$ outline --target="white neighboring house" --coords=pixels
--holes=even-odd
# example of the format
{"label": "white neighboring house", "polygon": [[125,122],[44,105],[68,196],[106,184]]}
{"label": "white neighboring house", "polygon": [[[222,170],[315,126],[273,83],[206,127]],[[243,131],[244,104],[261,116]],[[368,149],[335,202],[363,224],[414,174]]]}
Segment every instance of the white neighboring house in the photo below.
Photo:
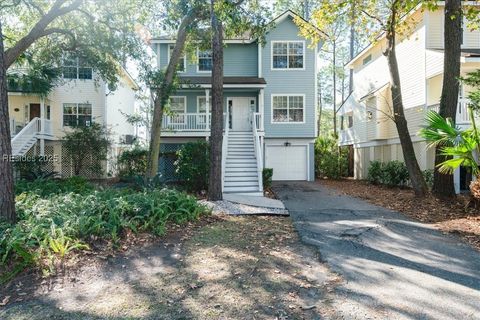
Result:
{"label": "white neighboring house", "polygon": [[[73,175],[71,166],[63,157],[61,139],[73,125],[83,125],[87,126],[94,122],[99,123],[110,129],[112,142],[110,153],[115,156],[123,149],[131,145],[135,137],[135,128],[126,122],[122,113],[129,114],[134,112],[135,94],[139,87],[126,71],[122,68],[116,90],[110,92],[104,80],[90,67],[81,65],[78,59],[70,59],[68,65],[63,66],[62,80],[45,98],[35,93],[9,90],[8,94],[10,125],[12,136],[12,156],[23,156],[29,154],[44,155],[51,160],[49,170],[61,173],[63,177]],[[105,173],[113,167],[108,164],[105,169]],[[92,174],[87,170],[81,174],[88,176]]]}
{"label": "white neighboring house", "polygon": [[[386,58],[382,53],[386,45],[385,38],[380,38],[379,41],[367,47],[348,63],[347,67],[353,69],[354,90],[341,107],[340,113],[342,121],[339,139],[340,146],[350,146],[354,151],[354,175],[356,179],[366,179],[370,162],[374,160],[384,161],[397,160],[404,161],[395,125],[391,119],[392,109],[389,73]],[[443,49],[444,3],[439,2],[439,10],[432,11],[416,9],[407,18],[412,27],[410,34],[397,42],[397,55],[400,73],[404,106],[410,132],[419,164],[422,170],[434,168],[434,149],[428,149],[425,140],[417,134],[424,122],[427,110],[438,109],[441,95],[443,76]],[[462,50],[461,67],[461,75],[480,69],[480,31],[474,31],[464,27]],[[466,97],[471,88],[462,85],[456,121],[459,126],[469,126],[470,124],[466,108],[468,102]],[[471,178],[462,168],[455,173],[455,185],[457,192],[466,189]]]}

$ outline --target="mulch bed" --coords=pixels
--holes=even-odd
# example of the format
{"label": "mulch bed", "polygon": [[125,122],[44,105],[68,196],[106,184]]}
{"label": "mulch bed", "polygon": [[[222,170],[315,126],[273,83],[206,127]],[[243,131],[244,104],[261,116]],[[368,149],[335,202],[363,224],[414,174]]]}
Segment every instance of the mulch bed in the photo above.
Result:
{"label": "mulch bed", "polygon": [[434,224],[437,228],[446,233],[456,234],[475,247],[480,250],[480,210],[473,208],[466,208],[470,197],[466,195],[458,195],[456,199],[450,200],[442,200],[430,195],[423,199],[416,198],[412,190],[408,188],[394,188],[383,186],[372,185],[365,181],[345,179],[343,180],[319,180],[318,183],[335,189],[344,194],[360,198],[377,205],[400,212],[416,220],[426,223]]}

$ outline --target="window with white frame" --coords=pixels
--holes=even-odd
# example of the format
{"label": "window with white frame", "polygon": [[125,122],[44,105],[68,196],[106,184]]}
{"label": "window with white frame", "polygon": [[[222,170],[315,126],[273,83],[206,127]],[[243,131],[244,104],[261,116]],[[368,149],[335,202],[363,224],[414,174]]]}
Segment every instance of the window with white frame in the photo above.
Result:
{"label": "window with white frame", "polygon": [[86,63],[85,59],[71,55],[66,55],[63,59],[62,71],[64,79],[84,79],[82,80],[92,79],[92,74],[93,72],[91,67]]}
{"label": "window with white frame", "polygon": [[171,119],[172,123],[185,123],[186,103],[186,97],[184,96],[174,96],[170,97],[170,105],[169,103],[171,113],[172,113]]}
{"label": "window with white frame", "polygon": [[84,103],[63,103],[63,126],[69,126],[73,127],[80,126],[90,126],[92,122],[92,105]]}
{"label": "window with white frame", "polygon": [[274,95],[272,97],[273,123],[300,123],[304,122],[304,95]]}
{"label": "window with white frame", "polygon": [[212,51],[210,50],[200,50],[200,48],[197,52],[198,64],[198,71],[203,72],[207,72],[212,70]]}
{"label": "window with white frame", "polygon": [[[178,72],[185,72],[186,70],[186,55],[182,55],[184,56],[179,60],[177,68]],[[174,44],[170,44],[169,46],[168,57],[168,62],[169,62],[173,52],[175,45]]]}
{"label": "window with white frame", "polygon": [[304,49],[305,43],[302,41],[281,41],[276,42],[272,42],[272,69],[304,69]]}

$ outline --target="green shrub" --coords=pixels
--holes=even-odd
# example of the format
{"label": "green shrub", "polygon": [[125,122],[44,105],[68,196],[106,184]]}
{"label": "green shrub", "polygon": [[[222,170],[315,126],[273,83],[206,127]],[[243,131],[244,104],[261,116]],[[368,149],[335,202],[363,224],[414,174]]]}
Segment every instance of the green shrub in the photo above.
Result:
{"label": "green shrub", "polygon": [[423,170],[423,175],[429,189],[431,189],[433,187],[434,177],[434,171],[433,169]]}
{"label": "green shrub", "polygon": [[375,184],[375,185],[384,183],[383,182],[383,163],[379,161],[371,161],[370,164],[368,171],[367,179],[371,184]]}
{"label": "green shrub", "polygon": [[262,172],[263,186],[264,189],[268,189],[271,188],[272,184],[273,170],[272,168],[264,168]]}
{"label": "green shrub", "polygon": [[108,189],[99,191],[92,191],[84,194],[74,193],[52,194],[43,198],[37,192],[24,192],[16,197],[16,204],[19,220],[15,225],[0,222],[0,269],[7,269],[11,271],[2,279],[5,280],[28,265],[37,265],[52,271],[52,262],[56,259],[62,259],[72,251],[88,249],[88,244],[95,240],[102,240],[109,241],[113,246],[119,240],[125,230],[150,232],[156,234],[164,233],[166,225],[169,221],[180,223],[195,219],[210,212],[205,206],[199,205],[196,199],[188,194],[168,189],[145,190],[139,193],[128,189]]}
{"label": "green shrub", "polygon": [[409,174],[406,166],[403,162],[397,161],[391,161],[384,163],[377,161],[372,161],[368,170],[368,174],[367,179],[370,183],[375,184],[381,184],[391,186],[406,186],[409,181]]}
{"label": "green shrub", "polygon": [[33,181],[20,180],[15,183],[15,192],[17,195],[25,192],[37,194],[39,196],[43,198],[44,197],[55,194],[69,193],[71,192],[75,193],[82,194],[88,193],[94,190],[94,186],[83,177],[75,176],[70,178],[62,179],[37,179]]}
{"label": "green shrub", "polygon": [[315,167],[316,175],[321,178],[325,177],[334,179],[338,179],[342,177],[348,176],[348,150],[339,148],[337,144],[337,140],[333,137],[319,137],[315,142]]}
{"label": "green shrub", "polygon": [[14,166],[20,175],[21,179],[32,181],[37,179],[48,178],[53,176],[57,174],[56,172],[52,172],[47,169],[48,162],[45,156],[36,156],[32,158],[26,158],[20,157],[15,159]]}
{"label": "green shrub", "polygon": [[126,150],[121,153],[117,160],[117,164],[119,169],[119,176],[123,179],[130,179],[136,176],[143,176],[146,172],[147,167],[148,151],[147,149],[138,147],[136,147],[130,150]]}
{"label": "green shrub", "polygon": [[209,161],[209,144],[205,141],[199,141],[184,144],[177,152],[177,160],[175,161],[176,171],[179,177],[184,183],[188,191],[197,192],[208,189]]}

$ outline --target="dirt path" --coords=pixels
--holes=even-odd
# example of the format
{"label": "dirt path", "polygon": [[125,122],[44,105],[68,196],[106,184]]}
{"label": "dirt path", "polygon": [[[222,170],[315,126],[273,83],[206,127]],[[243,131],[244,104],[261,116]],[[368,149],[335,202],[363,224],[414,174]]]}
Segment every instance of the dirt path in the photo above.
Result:
{"label": "dirt path", "polygon": [[222,217],[218,221],[196,229],[191,235],[180,237],[178,233],[139,249],[131,249],[122,255],[82,266],[75,274],[49,282],[38,283],[31,293],[25,285],[17,282],[6,289],[0,289],[0,301],[7,295],[11,296],[12,301],[0,311],[0,319],[213,319],[320,319],[332,317],[329,294],[339,280],[321,264],[314,250],[300,243],[289,218],[281,217]]}

